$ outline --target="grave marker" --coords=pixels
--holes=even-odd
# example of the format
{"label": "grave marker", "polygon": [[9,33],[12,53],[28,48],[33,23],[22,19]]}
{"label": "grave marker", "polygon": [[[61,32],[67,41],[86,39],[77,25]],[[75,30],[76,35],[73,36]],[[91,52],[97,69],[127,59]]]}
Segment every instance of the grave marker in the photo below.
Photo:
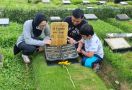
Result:
{"label": "grave marker", "polygon": [[9,23],[9,18],[0,18],[0,25],[8,25]]}
{"label": "grave marker", "polygon": [[52,16],[51,18],[50,16],[50,21],[53,22],[60,22],[61,20],[62,19],[58,16]]}
{"label": "grave marker", "polygon": [[97,20],[99,18],[94,14],[84,14],[85,19],[90,20]]}
{"label": "grave marker", "polygon": [[106,38],[105,41],[106,45],[107,43],[108,45],[112,50],[113,51],[121,51],[132,50],[132,48],[124,38]]}
{"label": "grave marker", "polygon": [[118,16],[117,14],[115,18],[118,20],[129,20],[130,18],[125,14],[118,14]]}
{"label": "grave marker", "polygon": [[71,4],[71,1],[69,0],[62,0],[63,4]]}

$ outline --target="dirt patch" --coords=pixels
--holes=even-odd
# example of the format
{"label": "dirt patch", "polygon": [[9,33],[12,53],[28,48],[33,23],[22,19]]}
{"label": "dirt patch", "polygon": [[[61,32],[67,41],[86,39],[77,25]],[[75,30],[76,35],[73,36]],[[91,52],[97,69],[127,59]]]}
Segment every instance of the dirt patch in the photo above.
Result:
{"label": "dirt patch", "polygon": [[121,90],[129,90],[127,83],[125,81],[123,82],[119,81],[118,78],[117,71],[112,67],[113,66],[108,63],[107,62],[106,60],[105,63],[104,61],[101,65],[101,68],[99,72],[97,72],[97,73],[102,80],[103,78],[103,80],[108,88],[108,89]]}

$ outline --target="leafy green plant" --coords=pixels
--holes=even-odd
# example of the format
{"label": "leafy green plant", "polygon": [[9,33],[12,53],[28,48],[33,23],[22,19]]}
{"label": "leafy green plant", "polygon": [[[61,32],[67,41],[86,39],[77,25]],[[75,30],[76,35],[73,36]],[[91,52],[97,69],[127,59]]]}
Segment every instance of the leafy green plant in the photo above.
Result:
{"label": "leafy green plant", "polygon": [[113,18],[108,19],[105,20],[103,20],[121,29],[125,32],[132,32],[132,20],[124,21],[120,21]]}
{"label": "leafy green plant", "polygon": [[82,0],[71,0],[71,3],[76,5],[77,4],[81,4],[82,2]]}

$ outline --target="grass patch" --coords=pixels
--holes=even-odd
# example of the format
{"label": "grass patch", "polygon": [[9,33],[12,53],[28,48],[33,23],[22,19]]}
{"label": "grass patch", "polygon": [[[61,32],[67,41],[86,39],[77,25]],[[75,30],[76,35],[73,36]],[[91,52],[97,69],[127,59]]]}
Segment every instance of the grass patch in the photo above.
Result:
{"label": "grass patch", "polygon": [[3,62],[3,67],[4,68],[0,69],[0,89],[3,90],[14,90],[18,89],[19,90],[23,90],[27,89],[30,90],[35,89],[34,84],[34,77],[32,73],[32,68],[30,67],[28,71],[25,65],[24,67],[24,65],[21,58],[19,57],[14,57],[13,53],[12,52],[12,48],[5,48],[7,49],[0,48],[0,53],[2,53],[4,57]]}
{"label": "grass patch", "polygon": [[75,82],[76,88],[73,87],[71,81],[70,83],[69,77],[66,71],[66,69],[62,68],[63,67],[57,65],[53,66],[47,66],[46,61],[45,63],[45,59],[43,55],[44,54],[39,54],[33,58],[33,62],[32,63],[35,76],[36,80],[37,88],[41,90],[41,89],[48,90],[53,90],[51,89],[58,90],[107,90],[106,86],[105,85],[101,79],[96,75],[96,73],[91,70],[92,69],[86,68],[84,67],[79,64],[73,64],[69,66],[68,67],[70,73],[74,82]]}
{"label": "grass patch", "polygon": [[[106,47],[104,48],[105,54],[105,60],[106,60],[111,63],[112,67],[114,67],[117,71],[116,70],[117,74],[116,72],[118,79],[119,77],[119,81],[120,79],[122,83],[123,82],[126,81],[129,85],[129,87],[132,87],[131,85],[132,85],[131,81],[132,82],[131,76],[132,78],[132,73],[129,72],[132,72],[130,67],[132,67],[132,58],[128,58],[127,53],[121,54],[123,53],[114,53],[109,49]],[[89,23],[93,25],[95,31],[102,40],[106,37],[106,35],[105,37],[106,33],[113,32],[124,32],[124,31],[116,27],[104,22],[100,20],[96,21],[89,21]],[[130,56],[132,53],[132,52],[129,52]]]}
{"label": "grass patch", "polygon": [[15,43],[17,39],[20,34],[21,31],[22,33],[22,25],[15,23],[10,23],[10,25],[8,26],[1,26],[0,29],[0,37],[1,35],[0,40],[0,45],[2,48],[13,47],[13,46]]}
{"label": "grass patch", "polygon": [[108,18],[110,19],[106,19],[105,21],[111,24],[112,25],[113,25],[121,29],[125,32],[129,32],[132,33],[132,20],[124,21],[120,21],[113,18]]}

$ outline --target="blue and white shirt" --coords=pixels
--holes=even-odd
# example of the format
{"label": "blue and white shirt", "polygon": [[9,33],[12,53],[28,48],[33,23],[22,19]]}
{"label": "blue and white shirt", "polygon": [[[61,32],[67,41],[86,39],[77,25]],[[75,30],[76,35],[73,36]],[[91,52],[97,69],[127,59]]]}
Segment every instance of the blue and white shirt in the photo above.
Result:
{"label": "blue and white shirt", "polygon": [[103,48],[102,44],[100,40],[96,35],[95,33],[92,37],[92,38],[84,40],[85,50],[86,52],[90,52],[90,51],[95,53],[93,54],[95,54],[101,57],[102,59],[104,55]]}

